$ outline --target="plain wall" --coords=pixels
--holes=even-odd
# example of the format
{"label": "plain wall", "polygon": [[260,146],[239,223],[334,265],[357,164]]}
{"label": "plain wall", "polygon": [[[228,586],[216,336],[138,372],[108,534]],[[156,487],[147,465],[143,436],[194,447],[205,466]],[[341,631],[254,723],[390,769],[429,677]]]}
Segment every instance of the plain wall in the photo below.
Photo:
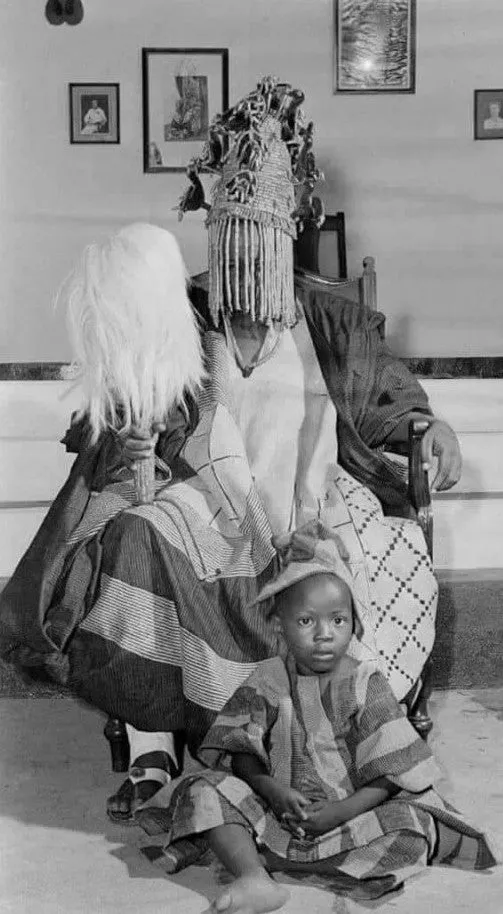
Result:
{"label": "plain wall", "polygon": [[[501,240],[503,236],[503,141],[473,142],[473,89],[502,85],[503,3],[499,0],[418,0],[417,91],[415,95],[339,96],[332,94],[332,0],[84,0],[85,18],[79,27],[50,27],[44,18],[44,0],[2,0],[0,11],[0,320],[0,361],[65,361],[70,353],[62,316],[53,312],[54,293],[85,244],[129,221],[151,220],[177,232],[191,272],[206,267],[206,240],[202,213],[190,215],[179,225],[173,209],[185,185],[184,175],[142,174],[141,47],[229,47],[231,102],[251,89],[260,75],[273,73],[305,89],[307,114],[316,124],[316,153],[327,180],[323,191],[327,212],[346,211],[350,271],[357,271],[364,254],[377,257],[379,307],[388,315],[388,331],[401,355],[503,355]],[[121,145],[70,145],[68,133],[68,82],[119,82],[121,94]]]}

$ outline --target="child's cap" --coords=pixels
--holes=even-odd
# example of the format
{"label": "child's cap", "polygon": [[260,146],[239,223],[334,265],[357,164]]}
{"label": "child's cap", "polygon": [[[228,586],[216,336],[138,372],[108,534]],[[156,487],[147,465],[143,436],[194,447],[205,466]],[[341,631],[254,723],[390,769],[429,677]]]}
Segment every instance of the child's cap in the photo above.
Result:
{"label": "child's cap", "polygon": [[280,569],[276,577],[262,588],[254,603],[261,603],[275,596],[281,592],[307,578],[319,574],[331,574],[344,581],[352,595],[354,613],[358,616],[357,606],[360,602],[355,591],[355,581],[347,564],[349,554],[337,533],[315,520],[290,533],[274,537],[272,541],[279,555]]}

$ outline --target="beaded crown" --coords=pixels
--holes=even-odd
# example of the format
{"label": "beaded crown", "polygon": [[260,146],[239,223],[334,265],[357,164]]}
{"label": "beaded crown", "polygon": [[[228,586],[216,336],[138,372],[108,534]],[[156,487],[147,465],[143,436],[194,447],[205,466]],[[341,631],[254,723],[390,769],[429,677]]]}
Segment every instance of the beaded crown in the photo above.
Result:
{"label": "beaded crown", "polygon": [[[209,306],[214,322],[218,323],[222,311],[249,313],[253,319],[268,324],[276,322],[291,327],[297,320],[293,284],[293,241],[297,235],[297,226],[313,214],[312,192],[316,183],[323,177],[316,167],[312,146],[313,124],[305,125],[303,113],[300,107],[304,99],[303,93],[272,77],[265,77],[257,85],[256,89],[223,114],[216,117],[210,126],[208,139],[199,157],[191,161],[186,172],[192,184],[179,202],[180,219],[187,210],[208,209],[207,225],[209,230]],[[211,206],[205,200],[199,173],[220,175],[213,189]],[[323,220],[323,212],[318,211],[319,225]]]}

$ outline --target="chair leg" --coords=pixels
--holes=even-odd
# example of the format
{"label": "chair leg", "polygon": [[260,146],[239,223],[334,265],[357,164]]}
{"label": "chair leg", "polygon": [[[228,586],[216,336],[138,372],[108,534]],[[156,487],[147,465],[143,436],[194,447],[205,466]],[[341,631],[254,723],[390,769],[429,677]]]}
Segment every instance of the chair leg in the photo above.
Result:
{"label": "chair leg", "polygon": [[432,690],[432,664],[431,659],[428,659],[422,672],[420,689],[409,710],[408,719],[420,737],[426,741],[432,729],[433,725],[428,709],[428,703]]}
{"label": "chair leg", "polygon": [[130,760],[130,755],[129,742],[125,725],[121,720],[109,717],[104,729],[104,734],[109,743],[112,763],[112,770],[115,772],[125,772],[129,770]]}

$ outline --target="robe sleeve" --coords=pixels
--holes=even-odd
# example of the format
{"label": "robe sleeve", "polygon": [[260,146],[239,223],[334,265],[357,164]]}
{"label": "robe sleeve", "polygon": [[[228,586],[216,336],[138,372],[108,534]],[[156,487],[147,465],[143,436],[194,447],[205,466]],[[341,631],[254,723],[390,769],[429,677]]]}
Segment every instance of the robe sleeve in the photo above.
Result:
{"label": "robe sleeve", "polygon": [[73,412],[70,421],[70,425],[60,443],[64,444],[67,452],[77,454],[83,452],[89,446],[90,438],[90,428],[85,414],[78,419],[78,412]]}
{"label": "robe sleeve", "polygon": [[[382,446],[399,425],[409,418],[419,418],[432,415],[427,395],[419,383],[402,361],[393,354],[386,343],[377,334],[377,329],[371,331],[376,336],[375,343],[376,358],[370,394],[359,429],[362,438],[369,447],[374,448]],[[403,444],[406,444],[408,429],[404,424]]]}
{"label": "robe sleeve", "polygon": [[383,314],[347,300],[334,293],[304,290],[300,296],[327,387],[346,432],[353,426],[363,444],[371,450],[378,448],[402,421],[411,414],[431,414],[426,393],[404,363],[392,353],[385,341],[385,318]]}
{"label": "robe sleeve", "polygon": [[[160,434],[156,447],[156,454],[170,467],[175,463],[187,437],[191,435],[198,421],[198,410],[196,402],[192,399],[183,407],[179,405],[173,408],[166,418],[166,430]],[[97,446],[101,449],[102,458],[93,483],[93,491],[101,491],[106,483],[108,475],[123,464],[121,441],[112,430],[106,430],[100,435]],[[86,414],[77,419],[77,414],[73,412],[70,424],[61,442],[69,453],[84,454],[90,449],[91,432]],[[174,476],[180,475],[176,471],[178,467],[174,467]]]}
{"label": "robe sleeve", "polygon": [[217,717],[207,734],[198,753],[199,758],[207,767],[231,770],[232,755],[239,753],[252,755],[262,762],[269,772],[270,762],[268,752],[269,734],[278,714],[278,701],[274,678],[270,676],[267,668],[270,662],[266,661],[236,690]]}
{"label": "robe sleeve", "polygon": [[409,501],[407,481],[401,468],[383,453],[389,437],[393,437],[393,450],[404,450],[408,429],[406,420],[415,416],[432,415],[426,394],[404,364],[391,353],[384,339],[385,318],[383,314],[329,293],[304,291],[301,300],[328,392],[337,410],[338,462],[351,475],[376,494],[386,514],[411,516],[412,509]]}
{"label": "robe sleeve", "polygon": [[177,406],[171,410],[166,420],[166,431],[160,435],[156,448],[156,454],[163,459],[166,464],[175,470],[174,475],[178,475],[174,465],[186,440],[193,432],[197,424],[199,414],[196,401],[191,398],[185,406]]}
{"label": "robe sleeve", "polygon": [[415,793],[423,792],[432,786],[438,774],[432,754],[425,742],[416,733],[396,699],[387,681],[381,672],[373,671],[357,687],[357,692],[364,696],[356,717],[356,737],[354,755],[358,789],[380,778],[385,778],[402,789]]}

